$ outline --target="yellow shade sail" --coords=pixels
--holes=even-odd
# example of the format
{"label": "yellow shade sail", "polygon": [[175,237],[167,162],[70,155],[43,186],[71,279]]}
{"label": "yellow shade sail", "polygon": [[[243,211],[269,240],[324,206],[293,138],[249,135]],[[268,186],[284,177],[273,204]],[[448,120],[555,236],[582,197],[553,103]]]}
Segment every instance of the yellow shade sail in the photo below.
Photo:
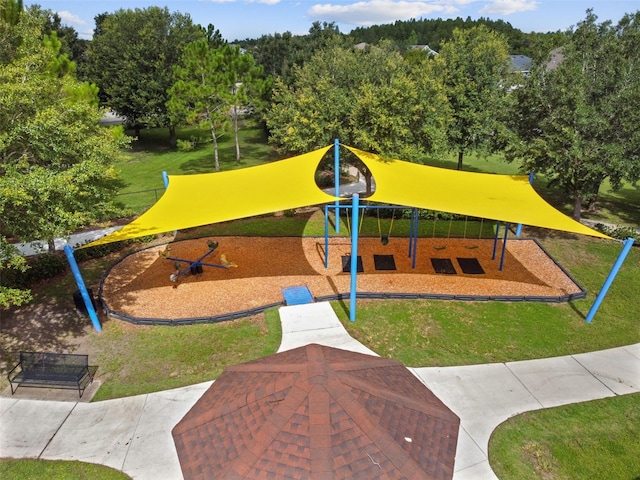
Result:
{"label": "yellow shade sail", "polygon": [[609,237],[586,226],[565,215],[546,202],[532,187],[527,176],[501,175],[461,171],[428,166],[397,160],[386,160],[374,154],[344,146],[363,161],[372,174],[376,185],[375,191],[367,200],[439,211],[557,230],[605,238]]}
{"label": "yellow shade sail", "polygon": [[[337,198],[322,191],[315,182],[315,173],[321,160],[332,146],[328,146],[305,154],[259,166],[224,172],[193,175],[170,175],[168,189],[156,204],[138,218],[121,229],[86,246],[91,246],[118,241],[302,207],[335,202]],[[525,176],[498,175],[459,171],[428,166],[397,160],[388,160],[352,147],[344,146],[362,160],[372,173],[376,186],[375,192],[367,199],[377,202],[446,212],[606,238],[607,236],[579,223],[555,209],[537,194]]]}
{"label": "yellow shade sail", "polygon": [[315,182],[315,173],[322,158],[332,146],[328,146],[305,154],[263,165],[224,172],[192,175],[169,175],[169,187],[156,204],[135,220],[121,229],[86,246],[91,246],[210,224],[325,203],[338,200],[320,189]]}

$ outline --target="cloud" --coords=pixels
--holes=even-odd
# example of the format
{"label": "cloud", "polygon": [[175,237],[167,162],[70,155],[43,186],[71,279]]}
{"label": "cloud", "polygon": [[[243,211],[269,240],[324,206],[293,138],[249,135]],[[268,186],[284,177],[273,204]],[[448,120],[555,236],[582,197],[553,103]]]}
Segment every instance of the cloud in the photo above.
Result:
{"label": "cloud", "polygon": [[82,19],[76,15],[70,12],[66,11],[59,11],[55,13],[57,13],[63,23],[81,26],[87,25],[87,22]]}
{"label": "cloud", "polygon": [[535,0],[493,0],[491,3],[484,6],[479,13],[483,15],[488,14],[508,15],[514,13],[535,10],[539,3]]}
{"label": "cloud", "polygon": [[239,3],[242,1],[245,3],[258,3],[270,5],[274,5],[279,3],[282,1],[280,0],[209,0],[213,3]]}
{"label": "cloud", "polygon": [[405,20],[416,18],[435,13],[451,14],[458,11],[456,5],[475,0],[438,0],[434,1],[388,0],[372,0],[370,1],[361,1],[346,5],[324,4],[313,5],[308,11],[308,15],[312,18],[327,21],[333,21],[347,24],[368,26],[378,24],[390,23],[396,20]]}

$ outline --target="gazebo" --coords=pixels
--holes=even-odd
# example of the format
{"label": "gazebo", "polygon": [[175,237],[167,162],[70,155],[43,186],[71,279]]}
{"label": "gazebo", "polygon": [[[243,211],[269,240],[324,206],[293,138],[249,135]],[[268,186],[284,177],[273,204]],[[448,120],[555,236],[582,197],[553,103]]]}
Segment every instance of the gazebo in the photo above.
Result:
{"label": "gazebo", "polygon": [[314,479],[364,478],[369,479],[452,479],[460,419],[445,405],[399,361],[312,344],[226,369],[172,431],[185,480],[214,478],[239,479],[295,478]]}

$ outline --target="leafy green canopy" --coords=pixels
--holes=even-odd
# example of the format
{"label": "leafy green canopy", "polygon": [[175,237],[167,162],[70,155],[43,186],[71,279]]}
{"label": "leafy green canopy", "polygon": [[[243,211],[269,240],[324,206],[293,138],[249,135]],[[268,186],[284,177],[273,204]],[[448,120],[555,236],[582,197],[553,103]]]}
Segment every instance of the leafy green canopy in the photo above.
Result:
{"label": "leafy green canopy", "polygon": [[[2,253],[3,266],[20,266],[24,263],[15,259],[16,252],[6,245],[8,236],[24,242],[46,239],[52,244],[54,238],[66,236],[80,227],[114,213],[115,208],[111,202],[115,191],[116,172],[112,166],[126,142],[121,129],[107,129],[99,125],[102,113],[98,108],[97,90],[95,86],[75,80],[74,65],[65,55],[59,55],[60,43],[54,34],[43,37],[42,33],[47,14],[37,9],[31,9],[22,13],[18,23],[11,27],[13,36],[21,40],[11,60],[0,66],[0,193],[0,216],[1,220],[0,249]],[[9,301],[0,297],[0,304],[6,305]]]}
{"label": "leafy green canopy", "polygon": [[193,23],[188,15],[169,12],[168,8],[151,7],[144,9],[122,9],[110,14],[105,13],[97,17],[93,40],[87,51],[87,61],[84,67],[86,77],[98,85],[101,91],[101,99],[104,104],[126,118],[131,125],[138,127],[137,135],[141,125],[154,126],[166,126],[170,124],[166,104],[169,98],[168,90],[173,83],[172,67],[177,64],[183,49],[189,43],[204,36],[203,30]]}
{"label": "leafy green canopy", "polygon": [[405,61],[389,42],[377,47],[361,50],[336,45],[317,52],[302,67],[295,70],[295,79],[291,87],[279,79],[275,83],[272,108],[266,113],[266,122],[271,134],[270,140],[286,152],[296,153],[310,150],[332,143],[334,138],[372,152],[419,161],[441,149],[444,144],[443,132],[447,121],[448,108],[443,90],[431,73],[430,62],[417,65]]}
{"label": "leafy green canopy", "polygon": [[229,118],[232,120],[236,147],[236,162],[240,160],[238,133],[238,119],[242,108],[248,108],[252,100],[259,98],[264,83],[260,78],[263,70],[256,65],[250,54],[241,52],[239,48],[225,44],[217,45],[204,38],[188,44],[180,59],[179,64],[174,67],[175,82],[169,91],[169,99],[167,106],[172,120],[176,123],[198,124],[210,130],[214,149],[214,160],[215,172],[220,170],[217,139],[227,126]]}
{"label": "leafy green canopy", "polygon": [[501,121],[506,105],[506,93],[509,82],[509,58],[507,42],[501,35],[488,29],[483,25],[466,30],[455,30],[452,39],[444,43],[439,54],[434,60],[437,72],[445,88],[453,119],[447,130],[447,137],[450,148],[458,152],[458,169],[462,168],[464,154],[470,150],[488,151],[492,148],[496,131],[501,130]]}
{"label": "leafy green canopy", "polygon": [[605,179],[609,179],[614,190],[620,187],[625,179],[635,183],[640,177],[640,113],[637,107],[640,103],[640,12],[625,16],[616,26],[609,22],[598,24],[596,16],[588,10],[586,19],[567,35],[567,42],[562,49],[556,51],[556,62],[547,64],[548,58],[535,65],[526,84],[515,91],[510,124],[515,136],[508,149],[507,158],[521,160],[524,169],[542,173],[574,200],[574,218],[579,220],[583,202],[595,202],[600,188]]}

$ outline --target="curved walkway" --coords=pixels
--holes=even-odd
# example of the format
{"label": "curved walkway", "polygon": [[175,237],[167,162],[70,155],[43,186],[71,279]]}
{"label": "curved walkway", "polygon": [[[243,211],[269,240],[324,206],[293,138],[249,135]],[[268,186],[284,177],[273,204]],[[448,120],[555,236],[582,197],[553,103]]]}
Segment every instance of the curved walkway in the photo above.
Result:
{"label": "curved walkway", "polygon": [[[206,382],[198,385],[161,392],[93,403],[27,400],[0,396],[0,457],[78,460],[106,465],[123,471],[135,479],[181,479],[182,475],[170,429],[181,419],[213,382]],[[538,360],[456,367],[410,368],[434,393],[460,417],[461,421],[454,476],[455,480],[497,479],[490,467],[487,454],[490,434],[504,420],[520,412],[631,393],[640,392],[640,343],[603,351]],[[376,355],[372,351],[348,335],[328,302],[280,308],[283,334],[279,352],[313,343]]]}

